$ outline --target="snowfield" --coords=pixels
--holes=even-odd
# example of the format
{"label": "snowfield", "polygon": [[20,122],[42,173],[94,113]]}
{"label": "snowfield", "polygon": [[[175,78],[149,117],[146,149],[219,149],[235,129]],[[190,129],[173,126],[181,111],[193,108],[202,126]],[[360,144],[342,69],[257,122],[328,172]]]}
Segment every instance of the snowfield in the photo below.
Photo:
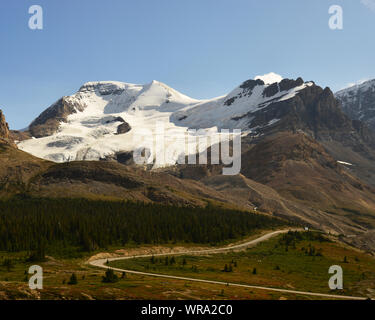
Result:
{"label": "snowfield", "polygon": [[[282,77],[272,73],[256,78],[263,80],[264,84],[255,86],[250,90],[239,86],[227,95],[207,100],[197,100],[184,95],[157,80],[145,85],[110,81],[98,82],[89,82],[83,85],[77,93],[64,99],[77,106],[76,113],[70,114],[66,122],[61,122],[58,131],[50,136],[26,140],[18,143],[19,148],[38,157],[57,162],[64,162],[80,160],[99,160],[112,156],[119,152],[129,152],[139,149],[149,149],[152,145],[154,152],[150,152],[150,160],[155,166],[172,165],[186,155],[204,151],[207,147],[205,142],[201,143],[197,138],[206,138],[209,146],[232,138],[226,134],[221,133],[221,129],[241,129],[244,135],[255,129],[251,127],[252,113],[266,107],[273,102],[292,98],[301,90],[313,83],[305,83],[288,91],[280,91],[270,98],[263,95],[264,89],[273,83],[281,81]],[[118,128],[125,121],[132,127],[129,132],[121,134],[117,133]],[[163,152],[164,163],[157,163],[155,156]],[[273,119],[268,125],[275,123],[279,119]]]}

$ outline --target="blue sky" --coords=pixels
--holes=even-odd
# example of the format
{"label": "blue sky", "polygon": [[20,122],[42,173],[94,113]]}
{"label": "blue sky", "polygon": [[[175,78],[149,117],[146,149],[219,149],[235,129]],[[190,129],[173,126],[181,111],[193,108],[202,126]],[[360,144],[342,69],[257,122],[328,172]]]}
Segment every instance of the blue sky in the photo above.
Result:
{"label": "blue sky", "polygon": [[[0,0],[0,107],[4,112],[11,128],[18,129],[26,126],[43,110],[63,95],[71,95],[85,82],[99,80],[113,80],[136,83],[147,83],[154,79],[161,81],[194,98],[211,98],[228,92],[245,80],[271,71],[290,78],[301,76],[306,80],[313,80],[321,86],[328,86],[335,90],[362,79],[375,78],[375,67],[374,60],[375,0],[317,0],[313,1],[289,0],[71,0]],[[344,12],[344,29],[332,31],[328,26],[328,7],[334,4],[342,5]],[[44,13],[44,29],[35,31],[28,29],[29,7],[35,4],[42,6]]]}

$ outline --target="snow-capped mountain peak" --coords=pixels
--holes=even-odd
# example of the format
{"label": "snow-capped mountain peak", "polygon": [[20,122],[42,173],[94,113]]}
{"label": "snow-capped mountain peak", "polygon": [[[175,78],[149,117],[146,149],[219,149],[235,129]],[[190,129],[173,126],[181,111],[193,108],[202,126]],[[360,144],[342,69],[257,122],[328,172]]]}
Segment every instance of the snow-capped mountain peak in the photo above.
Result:
{"label": "snow-capped mountain peak", "polygon": [[[183,94],[161,82],[155,80],[147,84],[143,85],[112,81],[89,82],[84,84],[77,93],[59,100],[40,115],[29,127],[30,133],[36,138],[23,141],[18,144],[19,148],[36,156],[58,162],[77,160],[95,160],[110,157],[120,152],[130,152],[154,142],[155,125],[162,123],[164,127],[167,145],[175,145],[176,150],[168,155],[166,162],[173,165],[185,150],[185,136],[190,128],[203,129],[210,138],[211,144],[220,141],[220,129],[238,129],[251,133],[253,114],[276,102],[290,99],[312,83],[304,83],[302,79],[292,80],[284,79],[272,73],[254,80],[247,80],[227,95],[207,100],[197,100]],[[138,136],[141,129],[148,130],[149,134],[142,134],[141,140]],[[267,125],[275,123],[279,119],[270,119]],[[190,150],[193,154],[198,150]]]}

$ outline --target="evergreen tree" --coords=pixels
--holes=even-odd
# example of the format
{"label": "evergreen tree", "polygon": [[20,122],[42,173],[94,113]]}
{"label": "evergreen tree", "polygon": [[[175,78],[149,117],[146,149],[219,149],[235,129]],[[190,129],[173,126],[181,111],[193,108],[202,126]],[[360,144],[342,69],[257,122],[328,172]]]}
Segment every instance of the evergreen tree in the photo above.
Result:
{"label": "evergreen tree", "polygon": [[104,277],[103,275],[102,282],[107,283],[114,283],[118,281],[119,280],[117,275],[114,273],[113,269],[107,269],[107,270]]}
{"label": "evergreen tree", "polygon": [[73,273],[70,278],[69,282],[67,283],[70,285],[74,285],[78,284],[78,280],[77,277],[75,273]]}
{"label": "evergreen tree", "polygon": [[110,201],[79,199],[63,199],[33,198],[27,197],[0,201],[0,250],[11,252],[30,251],[29,261],[44,261],[47,254],[54,254],[57,249],[78,248],[86,252],[111,246],[123,246],[130,242],[156,244],[182,242],[214,244],[226,240],[234,239],[250,234],[255,230],[263,228],[272,228],[285,225],[286,223],[276,218],[245,212],[212,207],[202,208],[181,207],[125,201]]}

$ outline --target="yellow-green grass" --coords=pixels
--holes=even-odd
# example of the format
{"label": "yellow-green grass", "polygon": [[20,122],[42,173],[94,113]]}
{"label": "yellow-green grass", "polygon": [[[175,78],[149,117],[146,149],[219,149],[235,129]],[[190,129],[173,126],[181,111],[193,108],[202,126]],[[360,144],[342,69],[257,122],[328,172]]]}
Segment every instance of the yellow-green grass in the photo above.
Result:
{"label": "yellow-green grass", "polygon": [[[159,263],[152,264],[150,259],[136,259],[113,262],[111,265],[127,269],[186,276],[196,278],[300,290],[339,294],[328,289],[328,267],[336,263],[344,268],[344,289],[341,293],[347,295],[374,296],[375,278],[375,261],[372,257],[351,248],[332,242],[306,241],[297,242],[295,249],[291,244],[285,252],[285,245],[279,242],[281,236],[260,244],[256,247],[240,252],[224,253],[207,256],[186,256],[187,265],[182,266],[183,256],[175,256],[176,264],[165,266],[165,258]],[[121,273],[117,273],[120,279],[117,283],[102,283],[102,277],[106,271],[87,265],[87,260],[93,254],[83,253],[78,258],[48,257],[46,262],[26,262],[27,252],[15,253],[0,252],[0,299],[316,299],[308,296],[211,284],[200,283],[127,274],[125,278],[121,280]],[[25,273],[32,264],[42,265],[44,272],[44,290],[31,291],[25,281]],[[309,244],[322,251],[322,256],[313,257],[305,254],[302,248],[309,248]],[[2,264],[5,259],[11,259],[14,265],[9,271]],[[67,284],[73,272],[77,275],[78,285]],[[223,272],[225,264],[232,265],[233,272]],[[139,246],[129,245],[126,249],[130,251],[140,249]],[[141,246],[148,251],[153,246]],[[108,252],[115,252],[117,248],[110,248]],[[163,247],[172,248],[176,245],[171,244]],[[193,246],[187,245],[187,249],[195,250]],[[346,255],[348,263],[342,263]],[[253,274],[253,268],[257,268],[257,274]],[[235,260],[237,267],[233,266]]]}
{"label": "yellow-green grass", "polygon": [[[304,240],[296,243],[295,247],[289,246],[287,250],[285,245],[280,243],[281,236],[260,244],[256,247],[240,252],[233,252],[201,256],[181,256],[175,257],[176,263],[171,265],[170,260],[167,266],[164,257],[155,258],[157,262],[152,262],[150,258],[123,260],[113,262],[109,265],[119,268],[165,274],[235,283],[264,286],[332,294],[368,296],[374,295],[375,289],[375,259],[366,254],[340,244],[326,241],[322,242],[316,240],[310,241]],[[331,291],[328,286],[328,281],[331,276],[328,272],[331,265],[339,265],[343,268],[344,290]],[[317,253],[321,251],[321,255],[310,256],[308,252],[310,247],[314,247]],[[225,265],[233,270],[232,272],[224,272]],[[182,265],[185,258],[187,265]]]}
{"label": "yellow-green grass", "polygon": [[[25,261],[26,253],[11,253],[0,252],[0,259],[11,258],[13,262],[13,266],[8,272],[4,266],[0,266],[0,299],[120,299],[226,299],[284,299],[309,298],[292,294],[274,293],[261,290],[251,290],[244,288],[227,287],[220,285],[195,283],[176,280],[167,280],[137,275],[127,274],[125,278],[121,279],[121,274],[117,274],[120,279],[117,283],[103,283],[102,278],[105,272],[86,264],[87,256],[75,259],[55,259],[49,256],[46,262],[33,263]],[[44,274],[43,290],[30,290],[25,279],[25,273],[32,264],[42,265]],[[72,273],[76,274],[78,281],[77,285],[69,285],[68,281]]]}

